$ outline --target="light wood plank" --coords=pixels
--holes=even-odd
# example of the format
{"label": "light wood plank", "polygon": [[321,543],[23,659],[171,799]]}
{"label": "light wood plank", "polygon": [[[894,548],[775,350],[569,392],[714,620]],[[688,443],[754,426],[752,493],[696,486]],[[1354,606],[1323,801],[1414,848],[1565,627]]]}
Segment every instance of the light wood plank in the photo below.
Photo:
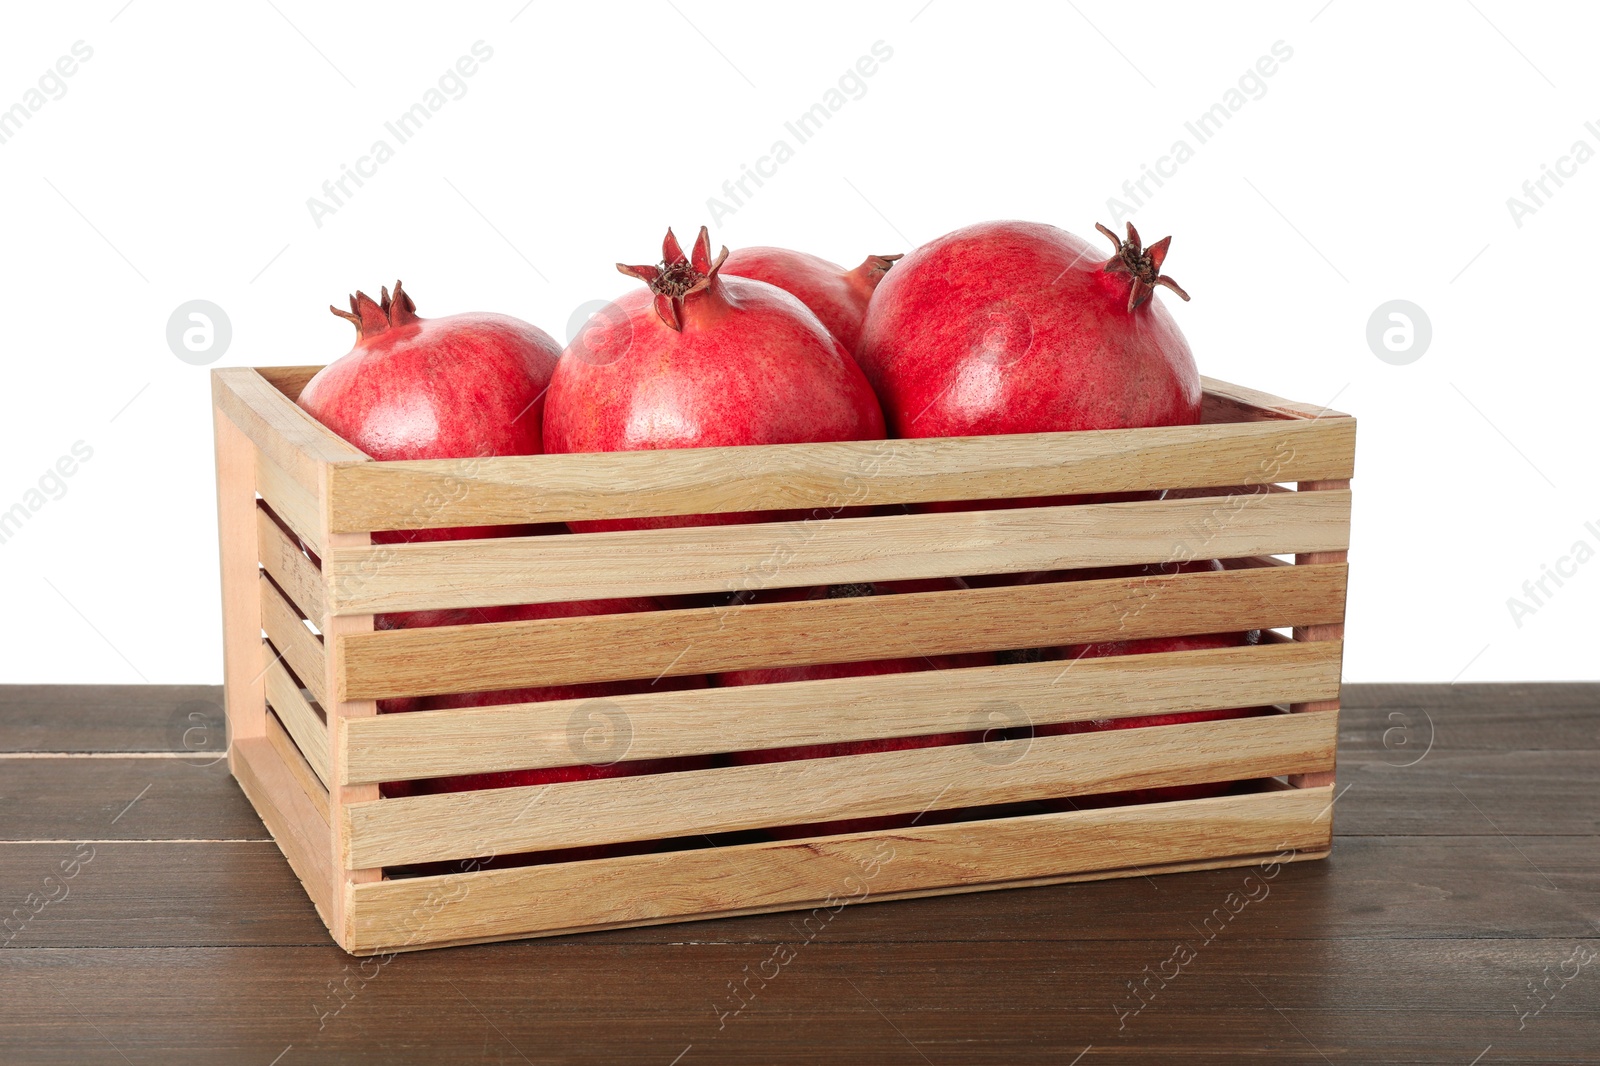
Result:
{"label": "light wood plank", "polygon": [[323,922],[331,926],[335,872],[332,856],[332,832],[320,817],[306,791],[302,789],[266,736],[240,738],[230,747],[229,767],[307,892]]}
{"label": "light wood plank", "polygon": [[[1344,634],[1343,611],[1338,622],[1300,626],[1293,631],[1295,641],[1320,642],[1338,642],[1342,648]],[[1296,556],[1296,565],[1309,565],[1346,564],[1348,557],[1347,551],[1303,553]],[[1292,712],[1337,712],[1340,707],[1340,698],[1337,692],[1328,698],[1294,703],[1291,707]],[[1302,788],[1312,788],[1333,784],[1335,771],[1331,769],[1324,772],[1290,777],[1290,785]],[[1326,481],[1300,482],[1298,490],[1304,492],[1346,491],[1351,488],[1349,479]]]}
{"label": "light wood plank", "polygon": [[307,365],[305,366],[255,367],[258,374],[285,395],[290,401],[297,401],[306,384],[324,367]]}
{"label": "light wood plank", "polygon": [[1244,780],[1331,768],[1338,720],[1332,714],[1276,714],[1264,717],[1169,725],[1157,728],[1034,738],[1021,756],[1006,762],[981,743],[611,779],[382,800],[344,808],[345,867],[357,868],[660,838],[918,811],[936,805],[944,809],[1212,781]]}
{"label": "light wood plank", "polygon": [[328,463],[371,462],[370,457],[320,424],[252,368],[225,368],[212,371],[213,400],[264,454],[307,492],[314,496],[320,491],[321,465]]}
{"label": "light wood plank", "polygon": [[[1212,378],[1202,376],[1202,387],[1208,398],[1214,397],[1273,417],[1310,420],[1335,419],[1350,419],[1350,415],[1329,408],[1291,401],[1271,394]],[[1296,478],[1286,480],[1313,480]]]}
{"label": "light wood plank", "polygon": [[259,621],[262,611],[259,596],[254,528],[256,505],[254,445],[221,408],[213,408],[225,688],[225,716],[229,740],[264,734],[265,694],[261,671],[263,663]]}
{"label": "light wood plank", "polygon": [[255,481],[256,489],[270,508],[311,550],[320,556],[324,550],[324,539],[316,494],[305,489],[263,453],[256,452]]}
{"label": "light wood plank", "polygon": [[329,768],[329,730],[323,719],[304,698],[298,685],[280,661],[274,661],[266,669],[267,699],[283,725],[292,737],[320,782],[326,787],[331,779]]}
{"label": "light wood plank", "polygon": [[351,698],[373,699],[629,678],[691,675],[741,669],[1066,645],[1097,641],[1318,624],[1342,620],[1347,572],[1343,566],[1297,567],[1284,566],[1140,578],[1066,582],[867,597],[390,631],[354,636],[344,642],[338,689]]}
{"label": "light wood plank", "polygon": [[[342,781],[379,782],[572,764],[583,759],[585,730],[600,724],[622,739],[619,758],[644,759],[1031,725],[1276,704],[1338,695],[1340,646],[1325,642],[1033,663],[969,669],[955,676],[932,671],[778,684],[420,712],[344,721]],[[995,755],[1003,758],[1024,742],[995,743]]]}
{"label": "light wood plank", "polygon": [[[348,805],[379,800],[379,789],[376,783],[339,784],[330,791],[330,819],[337,828],[331,846],[331,860],[339,872],[333,904],[333,920],[330,927],[336,941],[343,941],[347,935],[349,893],[353,886],[382,880],[383,871],[378,867],[346,868],[342,862],[345,846],[343,826]],[[342,672],[346,645],[349,640],[373,635],[374,619],[370,613],[329,618],[323,631],[326,653],[325,671],[321,676],[324,689],[329,692],[341,692],[337,677]],[[330,767],[342,760],[342,740],[345,725],[350,721],[377,716],[376,702],[371,699],[355,699],[341,695],[334,703],[321,703],[327,711],[330,729]],[[370,547],[370,536],[365,533],[327,533],[330,549]],[[324,487],[318,498],[327,501],[326,478],[332,467],[324,465]],[[326,532],[326,512],[324,508],[323,527]]]}
{"label": "light wood plank", "polygon": [[331,524],[335,531],[426,528],[723,512],[818,508],[1199,487],[1349,476],[1353,461],[1353,425],[1330,420],[1316,423],[1264,423],[1002,436],[714,448],[639,452],[370,463],[335,467],[330,473]]}
{"label": "light wood plank", "polygon": [[1315,858],[1326,854],[1329,838],[1328,808],[1332,790],[1324,788],[1045,815],[789,841],[390,881],[358,886],[353,892],[347,949],[359,954],[497,939],[816,907],[1093,878]]}
{"label": "light wood plank", "polygon": [[304,616],[319,625],[324,624],[326,613],[323,578],[320,572],[295,542],[282,529],[265,509],[257,508],[257,545],[262,566]]}
{"label": "light wood plank", "polygon": [[378,548],[329,550],[322,562],[331,582],[330,607],[335,615],[736,590],[1134,564],[1190,557],[1230,557],[1347,549],[1350,497],[1332,491],[877,517],[391,545]]}
{"label": "light wood plank", "polygon": [[264,629],[273,646],[283,659],[310,691],[320,707],[328,708],[326,681],[327,662],[323,642],[305,627],[298,613],[263,573],[259,580],[261,607],[260,629]]}
{"label": "light wood plank", "polygon": [[266,734],[279,758],[306,795],[325,826],[331,825],[329,814],[329,793],[324,783],[317,776],[273,709],[268,713]]}

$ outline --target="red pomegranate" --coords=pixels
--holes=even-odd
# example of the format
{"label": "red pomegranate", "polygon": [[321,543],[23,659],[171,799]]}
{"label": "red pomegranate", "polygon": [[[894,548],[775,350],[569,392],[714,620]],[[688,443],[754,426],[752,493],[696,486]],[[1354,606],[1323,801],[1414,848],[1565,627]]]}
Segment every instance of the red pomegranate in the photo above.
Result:
{"label": "red pomegranate", "polygon": [[[1260,642],[1260,632],[1255,630],[1244,632],[1190,635],[1101,642],[1052,650],[1046,657],[1073,660],[1132,654],[1145,654],[1249,646]],[[1233,708],[1094,720],[1039,727],[1035,734],[1042,736],[1138,728],[1249,717],[1271,712],[1269,708]],[[1226,794],[1234,785],[1221,782],[1122,791],[1097,797],[1093,805],[1100,806],[1201,798]],[[1226,569],[1217,559],[1071,572],[1071,579],[1135,577],[1221,571]]]}
{"label": "red pomegranate", "polygon": [[[624,295],[593,321],[563,354],[553,375],[545,409],[544,448],[549,454],[876,439],[885,434],[881,410],[869,384],[846,350],[796,297],[764,282],[719,274],[727,249],[713,262],[706,228],[701,229],[689,259],[668,230],[660,266],[618,266],[622,272],[645,281],[647,286]],[[681,516],[571,523],[577,531],[723,524],[797,515],[768,512]]]}
{"label": "red pomegranate", "polygon": [[854,352],[870,299],[879,281],[901,255],[869,256],[856,268],[849,270],[810,254],[775,247],[754,246],[734,250],[723,264],[722,273],[766,282],[793,294],[812,311],[848,351]]}
{"label": "red pomegranate", "polygon": [[[379,302],[360,292],[350,298],[351,311],[329,310],[355,324],[359,337],[353,349],[311,378],[297,400],[301,407],[347,441],[379,460],[458,458],[537,454],[541,451],[542,400],[561,348],[542,330],[506,315],[470,312],[431,320],[416,316],[414,302],[397,281],[392,297],[386,287]],[[533,531],[523,527],[472,527],[374,533],[374,543],[471,538]]]}
{"label": "red pomegranate", "polygon": [[[989,653],[962,654],[736,671],[717,675],[716,684],[723,686],[739,686],[992,665],[996,659]],[[982,740],[982,730],[801,746],[736,753],[730,758],[738,766],[908,750]],[[966,587],[959,579],[934,579],[917,581],[868,583],[756,593],[751,602],[777,602],[948,590]],[[962,817],[960,810],[836,820],[824,823],[775,827],[767,831],[780,840],[901,827],[933,824]]]}
{"label": "red pomegranate", "polygon": [[970,225],[915,249],[882,280],[869,306],[855,355],[879,394],[893,436],[932,437],[1194,424],[1200,420],[1200,378],[1186,341],[1164,307],[1150,296],[1158,285],[1189,298],[1161,269],[1171,238],[1145,248],[1130,222],[1126,242],[1099,225],[1116,249],[1108,260],[1075,235],[1047,225],[1009,221]]}

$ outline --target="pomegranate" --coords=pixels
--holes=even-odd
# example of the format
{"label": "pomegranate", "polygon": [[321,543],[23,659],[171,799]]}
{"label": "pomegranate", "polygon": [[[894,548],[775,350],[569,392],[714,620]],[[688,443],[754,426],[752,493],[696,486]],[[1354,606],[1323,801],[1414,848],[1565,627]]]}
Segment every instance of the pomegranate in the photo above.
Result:
{"label": "pomegranate", "polygon": [[[917,658],[908,658],[735,671],[718,675],[718,685],[737,686],[991,665],[996,661],[991,653],[978,653]],[[736,753],[730,757],[735,764],[748,765],[896,751],[971,742],[983,739],[981,731],[828,743]],[[960,579],[934,579],[930,580],[839,585],[813,589],[788,589],[754,594],[753,602],[774,602],[935,591],[967,587]],[[788,839],[892,828],[960,819],[961,810],[835,820],[824,823],[775,827],[767,831],[777,838]]]}
{"label": "pomegranate", "polygon": [[[301,407],[347,441],[379,460],[458,458],[537,454],[541,451],[542,400],[561,348],[547,333],[512,317],[488,313],[468,313],[433,319],[417,317],[414,303],[397,280],[392,296],[385,287],[379,302],[359,291],[350,298],[350,312],[329,308],[356,326],[358,338],[352,350],[314,375],[297,400]],[[374,543],[456,539],[534,532],[526,527],[468,527],[373,533]]]}
{"label": "pomegranate", "polygon": [[793,294],[812,311],[848,351],[854,352],[870,299],[879,281],[901,255],[869,256],[857,267],[848,271],[838,265],[809,254],[775,247],[753,246],[732,251],[723,266],[722,273],[766,282]]}
{"label": "pomegranate", "polygon": [[869,305],[856,355],[881,399],[893,436],[930,437],[1196,424],[1200,417],[1200,378],[1187,343],[1163,305],[1150,298],[1157,285],[1189,298],[1162,270],[1170,237],[1145,248],[1131,222],[1125,242],[1100,225],[1115,247],[1108,260],[1075,235],[1047,225],[1012,221],[983,223],[960,229],[919,247],[883,279]]}
{"label": "pomegranate", "polygon": [[[882,413],[872,389],[849,354],[797,297],[764,282],[719,274],[727,249],[712,261],[707,229],[702,228],[688,259],[669,229],[660,266],[618,266],[622,272],[645,281],[647,287],[623,295],[563,352],[554,372],[545,408],[544,449],[550,453],[587,452],[878,439],[885,435]],[[798,517],[790,512],[676,516],[571,523],[576,531],[721,524]]]}

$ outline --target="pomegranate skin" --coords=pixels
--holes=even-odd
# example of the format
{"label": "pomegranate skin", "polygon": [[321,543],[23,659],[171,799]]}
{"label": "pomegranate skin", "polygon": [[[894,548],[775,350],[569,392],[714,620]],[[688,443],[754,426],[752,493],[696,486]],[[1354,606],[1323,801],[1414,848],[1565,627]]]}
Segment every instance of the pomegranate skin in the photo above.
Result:
{"label": "pomegranate skin", "polygon": [[[683,256],[669,230],[662,267],[627,267],[624,271],[652,282],[623,296],[564,352],[553,374],[545,408],[544,450],[551,454],[880,439],[884,436],[883,414],[868,382],[848,353],[797,297],[764,282],[720,275],[709,254],[709,239],[702,228],[693,263]],[[792,512],[732,513],[575,522],[570,527],[578,532],[727,524],[803,516]]]}
{"label": "pomegranate skin", "polygon": [[[307,383],[298,400],[299,406],[346,440],[378,460],[483,457],[540,453],[543,397],[561,347],[545,332],[512,317],[489,313],[470,313],[430,319],[416,317],[413,304],[398,282],[392,299],[385,288],[381,305],[361,292],[351,299],[352,312],[334,312],[357,323],[358,340],[351,352],[325,367]],[[379,532],[372,535],[375,543],[472,538],[537,531],[514,526]]]}
{"label": "pomegranate skin", "polygon": [[[1130,296],[1143,282],[1083,240],[1054,226],[1005,220],[967,226],[917,248],[883,278],[870,304],[855,355],[879,394],[893,436],[932,437],[1195,424],[1200,420],[1201,384],[1191,352],[1172,318],[1158,301],[1146,298],[1130,310]],[[1166,246],[1164,241],[1149,250],[1158,271]]]}
{"label": "pomegranate skin", "polygon": [[794,295],[819,318],[832,335],[850,352],[855,351],[868,305],[876,286],[900,255],[870,256],[859,266],[850,270],[808,253],[767,246],[752,246],[732,251],[723,266],[722,273],[766,282]]}

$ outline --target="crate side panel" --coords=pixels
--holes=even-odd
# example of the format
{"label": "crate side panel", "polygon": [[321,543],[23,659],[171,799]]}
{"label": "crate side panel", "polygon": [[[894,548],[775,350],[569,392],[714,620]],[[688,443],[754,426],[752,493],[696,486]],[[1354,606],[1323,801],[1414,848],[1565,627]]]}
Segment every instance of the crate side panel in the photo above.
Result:
{"label": "crate side panel", "polygon": [[632,695],[385,715],[343,722],[344,782],[378,782],[567,765],[580,762],[653,759],[972,730],[985,731],[1095,719],[1293,703],[1335,697],[1339,689],[1338,643],[1284,644],[1008,665]]}
{"label": "crate side panel", "polygon": [[289,600],[304,616],[320,626],[327,617],[322,574],[291,536],[284,531],[265,508],[258,507],[256,516],[257,540],[261,564]]}
{"label": "crate side panel", "polygon": [[259,580],[262,613],[261,624],[276,651],[305,685],[319,705],[325,708],[329,706],[326,688],[327,661],[322,640],[305,627],[297,611],[263,573]]}
{"label": "crate side panel", "polygon": [[332,833],[300,782],[295,779],[268,738],[241,738],[230,751],[230,769],[308,893],[320,917],[330,928],[336,871],[332,859]]}
{"label": "crate side panel", "polygon": [[309,548],[320,555],[324,552],[324,547],[316,493],[307,490],[263,453],[258,453],[256,461],[256,488],[272,512]]}
{"label": "crate side panel", "polygon": [[692,675],[733,670],[1026,648],[1335,622],[1343,620],[1346,572],[1342,566],[1258,568],[1146,578],[1051,582],[1032,585],[867,597],[377,632],[345,639],[341,685],[353,697],[376,699],[630,678]]}
{"label": "crate side panel", "polygon": [[710,592],[1139,564],[1198,557],[1229,557],[1343,550],[1348,547],[1349,494],[1317,492],[942,513],[390,545],[364,549],[331,549],[323,557],[332,585],[330,608],[336,615]]}
{"label": "crate side panel", "polygon": [[355,887],[348,947],[362,952],[758,912],[932,893],[1045,883],[1080,876],[1126,876],[1165,866],[1188,868],[1319,856],[1327,850],[1330,788],[1323,788],[909,829],[383,882]]}
{"label": "crate side panel", "polygon": [[427,528],[748,511],[852,507],[939,501],[1153,490],[1349,476],[1353,446],[1349,427],[1333,420],[1000,436],[669,450],[665,451],[370,463],[334,468],[330,485],[331,520],[334,531]]}
{"label": "crate side panel", "polygon": [[326,787],[331,778],[329,770],[329,731],[323,717],[306,701],[299,686],[280,661],[272,661],[266,669],[267,700],[293,739],[319,781]]}
{"label": "crate side panel", "polygon": [[1331,769],[1336,735],[1335,715],[1276,715],[1034,739],[1019,756],[996,757],[981,743],[641,776],[380,800],[345,806],[346,867],[359,868],[463,858],[904,813],[932,808],[947,809],[1204,782],[1244,780]]}
{"label": "crate side panel", "polygon": [[331,826],[329,790],[313,771],[306,758],[279,718],[274,708],[267,715],[267,738],[292,777],[298,782],[324,825]]}

